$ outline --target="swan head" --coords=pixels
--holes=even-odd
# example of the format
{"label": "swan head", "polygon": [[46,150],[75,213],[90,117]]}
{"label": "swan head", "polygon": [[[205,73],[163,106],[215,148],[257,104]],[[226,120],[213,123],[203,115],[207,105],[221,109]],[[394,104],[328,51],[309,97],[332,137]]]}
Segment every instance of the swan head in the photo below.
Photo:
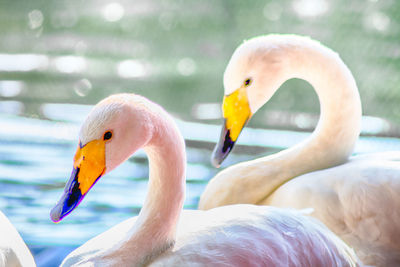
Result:
{"label": "swan head", "polygon": [[222,108],[223,113],[224,123],[219,141],[216,146],[212,155],[212,162],[214,166],[219,167],[222,162],[227,156],[232,149],[241,131],[254,113],[266,102],[268,101],[280,86],[287,78],[287,62],[284,55],[285,51],[285,36],[279,35],[268,35],[259,37],[246,41],[235,50],[226,68],[224,75],[224,96]]}
{"label": "swan head", "polygon": [[101,101],[91,110],[80,129],[79,138],[79,144],[74,157],[73,168],[70,178],[65,187],[63,194],[60,199],[51,211],[50,215],[52,220],[56,222],[60,221],[74,209],[77,207],[87,193],[98,180],[101,177],[112,170],[124,161],[133,153],[141,147],[145,146],[150,139],[152,130],[149,122],[149,114],[143,97],[130,94],[120,94],[111,96]]}

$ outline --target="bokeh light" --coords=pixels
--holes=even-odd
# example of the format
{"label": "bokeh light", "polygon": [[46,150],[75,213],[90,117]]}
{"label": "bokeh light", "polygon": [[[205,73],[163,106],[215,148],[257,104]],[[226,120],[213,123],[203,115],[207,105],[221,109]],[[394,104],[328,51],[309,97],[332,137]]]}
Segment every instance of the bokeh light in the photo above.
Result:
{"label": "bokeh light", "polygon": [[102,12],[105,19],[110,22],[115,22],[120,20],[124,15],[124,10],[123,6],[119,3],[115,2],[107,4],[103,9]]}

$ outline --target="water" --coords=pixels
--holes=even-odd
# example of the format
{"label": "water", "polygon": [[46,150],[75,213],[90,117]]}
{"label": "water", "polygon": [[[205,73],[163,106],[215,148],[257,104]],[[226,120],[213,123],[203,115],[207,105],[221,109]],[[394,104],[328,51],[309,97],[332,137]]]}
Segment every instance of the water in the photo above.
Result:
{"label": "water", "polygon": [[[209,157],[220,132],[222,81],[223,71],[233,51],[244,39],[273,32],[309,35],[337,51],[352,71],[358,84],[363,105],[363,135],[356,147],[356,154],[400,149],[400,75],[400,34],[400,2],[393,0],[384,1],[306,0],[295,1],[223,0],[185,1],[175,0],[147,1],[86,1],[78,0],[50,2],[38,0],[34,1],[0,1],[0,208],[11,220],[32,250],[39,266],[56,266],[70,250],[115,224],[138,213],[146,193],[148,172],[146,158],[142,150],[116,170],[100,180],[77,209],[60,224],[53,224],[49,218],[50,209],[59,198],[72,167],[72,158],[76,148],[79,125],[93,104],[112,93],[129,92],[141,94],[160,104],[173,114],[186,140],[188,157],[187,193],[185,208],[196,209],[199,197],[208,181],[218,171],[210,166]],[[222,167],[282,150],[299,142],[308,136],[318,120],[319,108],[318,99],[308,83],[292,80],[285,83],[269,103],[253,117],[247,129],[242,133],[235,150]]]}

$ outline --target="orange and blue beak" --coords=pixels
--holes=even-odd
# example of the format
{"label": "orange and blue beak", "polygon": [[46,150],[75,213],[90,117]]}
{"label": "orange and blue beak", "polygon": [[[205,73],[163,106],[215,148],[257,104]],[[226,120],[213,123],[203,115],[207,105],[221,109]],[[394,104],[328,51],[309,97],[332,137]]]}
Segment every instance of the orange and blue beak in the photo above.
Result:
{"label": "orange and blue beak", "polygon": [[252,116],[248,100],[247,93],[245,86],[242,87],[233,92],[232,94],[224,96],[223,104],[222,108],[224,120],[224,124],[223,124],[219,142],[215,146],[211,159],[212,163],[215,167],[219,167],[224,160],[232,150],[236,141],[240,134],[242,130]]}
{"label": "orange and blue beak", "polygon": [[83,199],[86,194],[104,173],[106,169],[105,164],[105,140],[94,140],[83,146],[80,143],[75,155],[73,169],[70,178],[65,187],[63,194],[60,199],[50,212],[50,216],[53,222],[58,222],[75,209]]}

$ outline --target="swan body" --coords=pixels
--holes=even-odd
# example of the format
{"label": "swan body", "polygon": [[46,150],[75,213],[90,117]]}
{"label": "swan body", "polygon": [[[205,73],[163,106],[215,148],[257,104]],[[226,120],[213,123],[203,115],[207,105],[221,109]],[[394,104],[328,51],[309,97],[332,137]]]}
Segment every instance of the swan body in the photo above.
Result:
{"label": "swan body", "polygon": [[35,262],[32,255],[29,250],[25,243],[15,228],[7,218],[1,211],[0,213],[0,266],[9,267],[32,267],[36,266]]}
{"label": "swan body", "polygon": [[139,215],[117,225],[87,242],[67,256],[61,266],[231,266],[360,266],[361,264],[351,249],[323,225],[316,220],[297,211],[254,205],[232,205],[204,211],[182,211],[185,189],[185,170],[186,162],[184,141],[173,120],[162,108],[140,96],[129,94],[111,96],[97,104],[88,116],[81,129],[80,136],[80,144],[74,159],[74,168],[63,195],[51,212],[52,221],[59,221],[75,208],[98,178],[117,166],[138,149],[143,147],[149,158],[150,172],[148,194]]}
{"label": "swan body", "polygon": [[[245,205],[230,205],[204,212],[192,211],[184,211],[181,215],[174,245],[162,254],[155,253],[146,257],[142,264],[150,266],[288,266],[358,266],[359,263],[353,251],[331,232],[327,232],[327,228],[315,220],[311,220],[298,212],[263,206]],[[107,259],[108,252],[103,250],[111,248],[110,243],[114,246],[123,240],[136,221],[136,216],[119,224],[90,240],[74,251],[64,260],[62,266],[80,266],[85,264],[92,263],[96,266],[131,266],[132,260],[127,257],[121,257],[117,256]]]}
{"label": "swan body", "polygon": [[[293,35],[269,35],[255,38],[243,43],[234,53],[224,74],[225,95],[223,107],[225,122],[219,143],[214,150],[213,163],[218,166],[231,150],[238,134],[247,121],[263,104],[267,102],[282,83],[291,78],[299,78],[308,81],[314,88],[319,98],[321,111],[320,119],[314,132],[308,139],[290,148],[275,154],[230,166],[219,173],[210,181],[200,200],[199,209],[208,209],[238,203],[244,203],[303,209],[313,208],[311,215],[320,220],[353,248],[364,263],[379,266],[400,266],[400,195],[395,193],[400,191],[400,153],[394,152],[353,157],[349,158],[360,132],[361,106],[357,86],[350,71],[336,53],[317,42],[305,37]],[[249,110],[249,116],[244,120],[233,111],[231,105]],[[240,90],[244,91],[240,99],[234,94]],[[252,83],[245,85],[250,76]]]}
{"label": "swan body", "polygon": [[306,174],[291,180],[279,188],[260,204],[281,207],[299,208],[310,207],[314,209],[313,215],[325,223],[327,227],[342,238],[345,242],[353,247],[363,262],[377,266],[400,266],[400,214],[399,209],[400,198],[398,193],[400,189],[400,153],[382,153],[377,155],[351,157],[347,163],[327,169]]}

